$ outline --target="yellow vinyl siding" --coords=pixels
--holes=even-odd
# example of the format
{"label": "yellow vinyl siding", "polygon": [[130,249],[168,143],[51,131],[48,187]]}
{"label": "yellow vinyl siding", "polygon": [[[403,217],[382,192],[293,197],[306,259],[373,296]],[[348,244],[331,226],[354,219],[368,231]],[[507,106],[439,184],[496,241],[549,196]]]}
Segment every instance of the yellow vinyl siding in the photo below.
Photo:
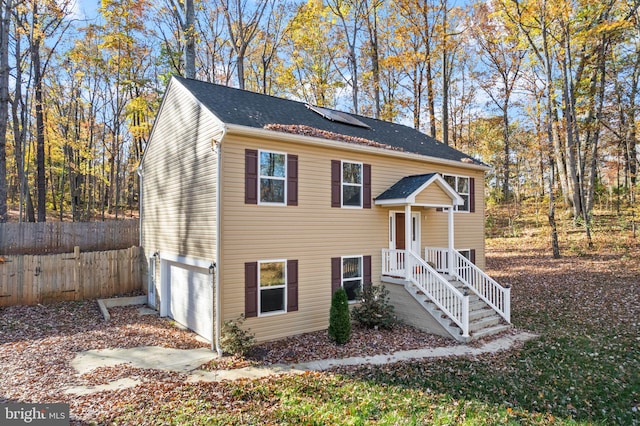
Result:
{"label": "yellow vinyl siding", "polygon": [[[244,263],[270,259],[295,259],[299,260],[298,291],[298,311],[265,317],[250,318],[245,322],[260,342],[294,334],[327,328],[331,294],[331,258],[352,255],[372,255],[372,283],[380,284],[381,249],[388,247],[388,209],[373,205],[371,209],[331,208],[331,160],[343,160],[372,164],[372,197],[377,196],[404,176],[433,172],[456,173],[476,177],[476,186],[483,181],[482,172],[385,156],[383,152],[379,155],[285,142],[242,139],[229,134],[222,143],[221,280],[222,320],[234,319],[244,312]],[[298,206],[244,205],[244,156],[247,149],[266,149],[298,155]],[[477,213],[456,213],[456,246],[477,248],[477,260],[483,254],[483,218],[481,201],[482,189],[476,188]],[[447,246],[447,213],[437,213],[434,209],[422,209],[422,245]]]}
{"label": "yellow vinyl siding", "polygon": [[177,255],[215,260],[216,216],[215,202],[216,190],[216,155],[212,147],[212,137],[220,131],[212,114],[195,102],[192,95],[177,84],[173,84],[172,90],[168,90],[148,148],[143,161],[142,222],[142,243],[148,256],[156,250]]}
{"label": "yellow vinyl siding", "polygon": [[416,204],[430,204],[447,205],[451,204],[451,198],[437,183],[433,183],[426,188],[417,196],[415,200]]}

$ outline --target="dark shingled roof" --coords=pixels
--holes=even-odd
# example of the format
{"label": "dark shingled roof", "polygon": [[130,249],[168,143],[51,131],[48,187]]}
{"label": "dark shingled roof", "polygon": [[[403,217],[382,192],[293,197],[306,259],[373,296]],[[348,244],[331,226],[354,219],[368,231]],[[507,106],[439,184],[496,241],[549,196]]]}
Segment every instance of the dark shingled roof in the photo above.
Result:
{"label": "dark shingled roof", "polygon": [[178,77],[173,77],[188,90],[208,109],[224,123],[259,128],[272,124],[289,125],[303,125],[326,131],[369,140],[394,147],[403,151],[455,161],[466,159],[465,163],[482,164],[467,155],[444,144],[410,127],[402,125],[352,114],[350,114],[371,128],[367,129],[329,120],[306,107],[305,103],[275,97],[206,82]]}
{"label": "dark shingled roof", "polygon": [[428,173],[430,174],[425,174],[409,176],[404,177],[377,197],[374,198],[377,200],[381,200],[404,199],[413,193],[433,177],[436,173]]}

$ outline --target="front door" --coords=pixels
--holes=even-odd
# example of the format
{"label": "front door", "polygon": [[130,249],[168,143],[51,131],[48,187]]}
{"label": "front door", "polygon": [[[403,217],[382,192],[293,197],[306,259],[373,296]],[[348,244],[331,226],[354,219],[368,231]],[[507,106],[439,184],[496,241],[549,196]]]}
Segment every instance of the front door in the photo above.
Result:
{"label": "front door", "polygon": [[[406,243],[405,230],[406,222],[405,220],[405,212],[392,211],[390,213],[389,246],[390,249],[405,250],[407,245]],[[411,220],[411,249],[415,254],[420,255],[420,212],[413,212]]]}

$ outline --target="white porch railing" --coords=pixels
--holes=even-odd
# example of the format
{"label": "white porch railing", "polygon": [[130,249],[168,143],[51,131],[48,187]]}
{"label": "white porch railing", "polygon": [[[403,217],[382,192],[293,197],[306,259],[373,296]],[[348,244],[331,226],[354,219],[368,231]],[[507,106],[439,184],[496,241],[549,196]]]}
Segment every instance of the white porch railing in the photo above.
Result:
{"label": "white porch railing", "polygon": [[[503,287],[480,269],[465,257],[458,250],[453,250],[453,268],[454,278],[462,282],[467,286],[508,322],[510,323],[510,287]],[[449,250],[446,248],[441,248],[425,247],[425,260],[434,264],[436,270],[440,272],[449,273]]]}
{"label": "white porch railing", "polygon": [[[410,251],[400,250],[382,249],[382,275],[389,275],[406,277],[415,285],[454,322],[461,328],[463,337],[469,337],[469,296],[464,294],[457,289],[421,258]],[[402,264],[403,268],[399,268]],[[408,276],[404,275],[408,272]]]}

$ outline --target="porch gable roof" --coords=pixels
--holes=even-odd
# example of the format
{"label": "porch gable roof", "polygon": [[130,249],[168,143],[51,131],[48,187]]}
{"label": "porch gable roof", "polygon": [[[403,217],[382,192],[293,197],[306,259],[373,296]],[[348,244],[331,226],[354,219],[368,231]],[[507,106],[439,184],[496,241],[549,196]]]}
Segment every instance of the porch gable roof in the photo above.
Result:
{"label": "porch gable roof", "polygon": [[458,194],[444,179],[439,173],[428,173],[419,175],[405,176],[374,199],[376,205],[399,205],[416,204],[416,197],[427,188],[434,184],[443,192],[448,196],[451,201],[451,206],[464,204],[463,200]]}

